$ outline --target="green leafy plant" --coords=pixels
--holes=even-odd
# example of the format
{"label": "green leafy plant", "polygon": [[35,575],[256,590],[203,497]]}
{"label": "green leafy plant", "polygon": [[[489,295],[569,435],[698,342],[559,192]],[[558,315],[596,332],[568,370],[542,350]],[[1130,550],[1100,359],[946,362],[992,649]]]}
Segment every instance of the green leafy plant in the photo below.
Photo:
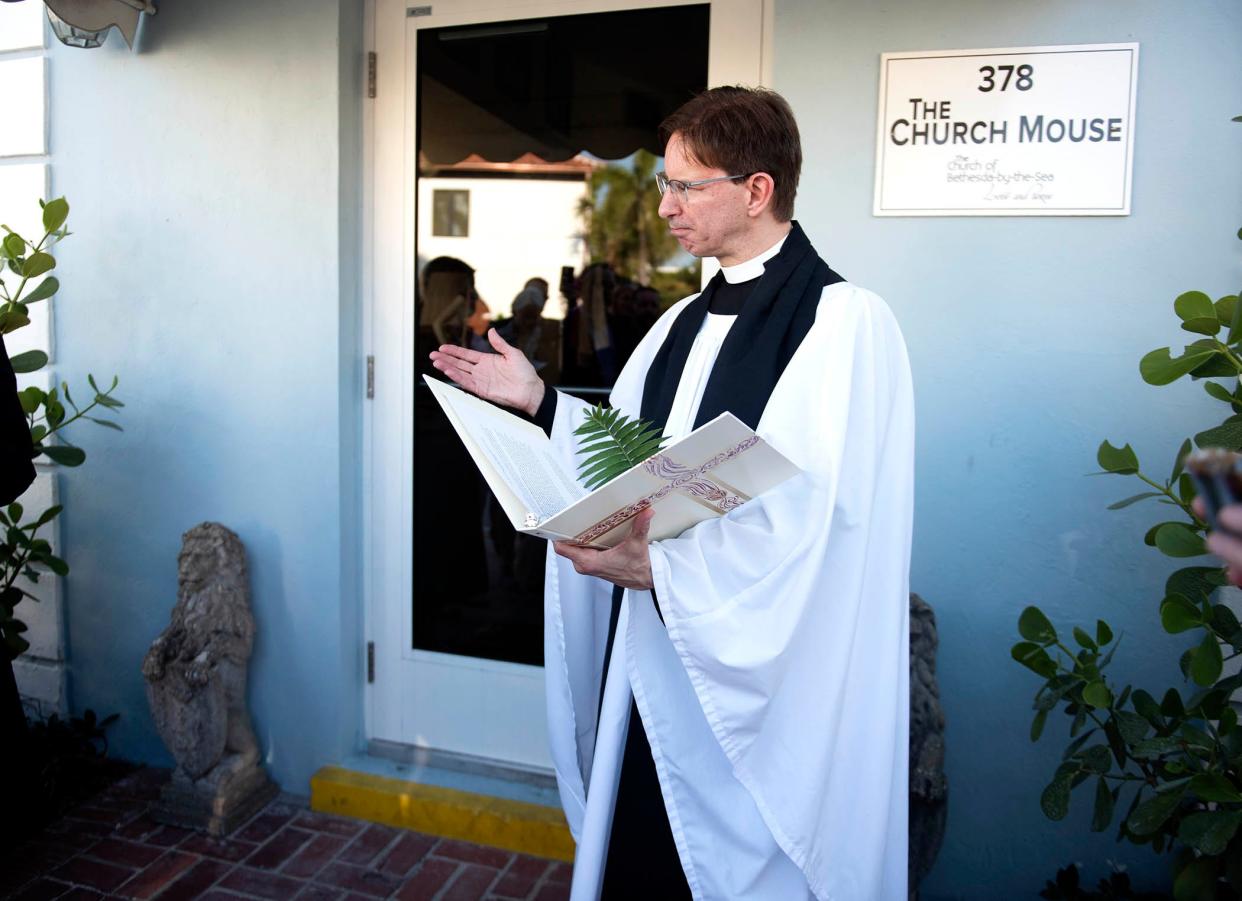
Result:
{"label": "green leafy plant", "polygon": [[1057,871],[1055,880],[1047,881],[1044,889],[1040,891],[1039,896],[1050,901],[1163,901],[1167,896],[1156,893],[1139,892],[1133,889],[1128,875],[1124,871],[1115,870],[1106,878],[1100,880],[1095,890],[1080,886],[1080,876],[1077,866],[1071,865]]}
{"label": "green leafy plant", "polygon": [[[1091,830],[1105,831],[1124,807],[1116,837],[1174,854],[1174,895],[1180,901],[1242,898],[1242,731],[1231,698],[1242,686],[1242,675],[1223,676],[1225,662],[1242,655],[1242,627],[1231,609],[1215,596],[1226,580],[1222,566],[1185,566],[1168,576],[1158,610],[1163,628],[1171,634],[1194,633],[1193,644],[1179,658],[1188,697],[1172,686],[1160,695],[1111,683],[1105,674],[1120,641],[1106,621],[1098,620],[1092,632],[1076,626],[1064,639],[1039,607],[1026,607],[1017,622],[1022,641],[1012,647],[1012,657],[1044,680],[1035,695],[1031,740],[1040,739],[1050,713],[1059,708],[1070,717],[1069,743],[1040,803],[1045,815],[1056,821],[1067,816],[1072,790],[1087,784],[1094,795]],[[1185,376],[1202,381],[1208,395],[1229,407],[1225,421],[1194,436],[1194,445],[1242,449],[1242,305],[1235,294],[1213,300],[1204,292],[1190,291],[1175,298],[1174,309],[1184,330],[1201,336],[1174,358],[1166,346],[1143,356],[1139,372],[1150,385],[1167,385]],[[1110,505],[1111,510],[1150,500],[1175,509],[1178,518],[1161,521],[1146,531],[1144,543],[1175,559],[1205,555],[1206,524],[1192,508],[1196,488],[1182,464],[1193,443],[1187,438],[1178,450],[1169,478],[1160,481],[1143,472],[1133,448],[1102,442],[1096,457],[1103,473],[1140,479],[1148,489]],[[1213,378],[1232,378],[1232,387]]]}
{"label": "green leafy plant", "polygon": [[[69,571],[67,563],[52,553],[51,544],[38,534],[62,512],[58,505],[23,520],[26,512],[19,503],[0,511],[0,648],[11,661],[30,646],[21,634],[28,628],[14,613],[22,599],[39,600],[18,583],[21,576],[36,584],[44,570],[64,577]],[[41,203],[44,234],[37,242],[29,241],[7,226],[0,226],[5,234],[0,244],[0,332],[6,335],[30,323],[30,305],[53,297],[59,289],[59,281],[49,273],[57,266],[50,249],[69,235],[66,224],[70,208],[64,197]],[[62,430],[80,420],[88,420],[105,427],[120,430],[120,424],[100,416],[100,410],[118,410],[124,404],[113,395],[119,381],[114,376],[107,390],[100,389],[93,376],[87,376],[93,399],[79,409],[66,382],[46,390],[33,385],[20,392],[19,398],[31,432],[34,456],[68,467],[80,466],[86,459],[85,450],[68,442]],[[48,365],[47,353],[34,349],[9,359],[16,373],[33,373]],[[32,279],[44,278],[32,287]]]}
{"label": "green leafy plant", "polygon": [[[619,272],[636,278],[640,283],[647,284],[659,266],[674,256],[680,246],[658,214],[659,196],[654,177],[661,160],[646,150],[639,150],[628,164],[609,164],[594,170],[587,179],[587,193],[578,204],[577,212],[584,226],[583,236],[592,262],[608,262]],[[679,296],[698,290],[697,281],[693,288]]]}
{"label": "green leafy plant", "polygon": [[661,431],[645,420],[628,418],[617,410],[597,405],[587,412],[585,420],[573,433],[579,437],[579,454],[586,458],[579,464],[579,475],[588,491],[599,487],[646,460],[659,451],[663,445]]}
{"label": "green leafy plant", "polygon": [[129,764],[107,759],[108,745],[106,731],[119,717],[116,713],[99,720],[93,710],[87,709],[82,716],[64,719],[54,713],[46,717],[38,714],[28,715],[30,731],[29,739],[32,759],[38,762],[38,791],[46,806],[40,813],[45,821],[52,819],[101,789],[132,768]]}

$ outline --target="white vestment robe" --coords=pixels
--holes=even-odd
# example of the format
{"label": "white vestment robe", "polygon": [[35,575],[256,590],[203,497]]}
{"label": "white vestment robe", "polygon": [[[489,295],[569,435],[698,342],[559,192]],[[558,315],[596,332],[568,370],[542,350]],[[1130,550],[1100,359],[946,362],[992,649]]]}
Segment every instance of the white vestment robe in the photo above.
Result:
{"label": "white vestment robe", "polygon": [[[824,287],[813,324],[776,384],[756,430],[804,472],[728,514],[649,546],[659,614],[649,591],[625,591],[609,667],[604,662],[612,585],[578,573],[549,547],[546,576],[545,659],[550,746],[565,814],[577,844],[572,901],[594,901],[599,894],[632,696],[647,733],[678,854],[695,899],[820,899],[824,901],[905,901],[907,880],[908,732],[908,577],[913,501],[913,397],[905,345],[890,310],[878,296],[844,282]],[[666,431],[676,437],[690,430],[711,364],[733,318],[708,315],[684,369]],[[610,402],[630,417],[639,415],[646,372],[675,318],[694,296],[677,303],[652,327],[618,378]],[[561,394],[550,438],[560,453],[577,462],[575,435],[587,405]]]}

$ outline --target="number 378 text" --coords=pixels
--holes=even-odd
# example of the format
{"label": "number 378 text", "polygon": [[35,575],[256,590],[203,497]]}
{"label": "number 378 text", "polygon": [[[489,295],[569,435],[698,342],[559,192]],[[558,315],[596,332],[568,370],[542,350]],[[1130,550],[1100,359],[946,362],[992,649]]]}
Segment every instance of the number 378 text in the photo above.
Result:
{"label": "number 378 text", "polygon": [[1005,91],[1012,87],[1019,91],[1028,91],[1033,87],[1034,69],[1029,63],[1016,66],[1012,65],[1003,65],[995,66],[987,65],[980,67],[981,82],[977,88],[980,92]]}

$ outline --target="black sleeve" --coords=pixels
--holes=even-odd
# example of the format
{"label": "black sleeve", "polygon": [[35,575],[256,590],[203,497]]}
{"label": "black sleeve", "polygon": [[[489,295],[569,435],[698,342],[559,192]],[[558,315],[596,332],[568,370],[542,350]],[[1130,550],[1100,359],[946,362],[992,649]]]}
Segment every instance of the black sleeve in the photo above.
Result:
{"label": "black sleeve", "polygon": [[9,504],[24,492],[35,479],[35,471],[32,460],[33,450],[26,415],[21,407],[17,392],[16,378],[1,336],[0,339],[0,504]]}
{"label": "black sleeve", "polygon": [[544,395],[539,407],[532,418],[533,422],[541,428],[550,436],[554,422],[557,405],[557,392],[553,389],[545,387]]}

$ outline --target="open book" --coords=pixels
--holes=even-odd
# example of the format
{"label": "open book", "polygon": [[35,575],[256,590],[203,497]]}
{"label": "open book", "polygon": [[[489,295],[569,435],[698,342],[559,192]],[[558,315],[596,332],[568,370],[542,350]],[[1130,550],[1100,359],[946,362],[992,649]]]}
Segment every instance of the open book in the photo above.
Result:
{"label": "open book", "polygon": [[648,506],[656,509],[649,533],[652,541],[674,537],[701,521],[723,514],[801,471],[733,415],[726,412],[606,484],[588,493],[576,478],[576,467],[558,457],[543,429],[451,385],[425,376],[426,382],[517,531],[552,540],[572,540],[591,547],[608,549],[629,535],[629,521]]}

